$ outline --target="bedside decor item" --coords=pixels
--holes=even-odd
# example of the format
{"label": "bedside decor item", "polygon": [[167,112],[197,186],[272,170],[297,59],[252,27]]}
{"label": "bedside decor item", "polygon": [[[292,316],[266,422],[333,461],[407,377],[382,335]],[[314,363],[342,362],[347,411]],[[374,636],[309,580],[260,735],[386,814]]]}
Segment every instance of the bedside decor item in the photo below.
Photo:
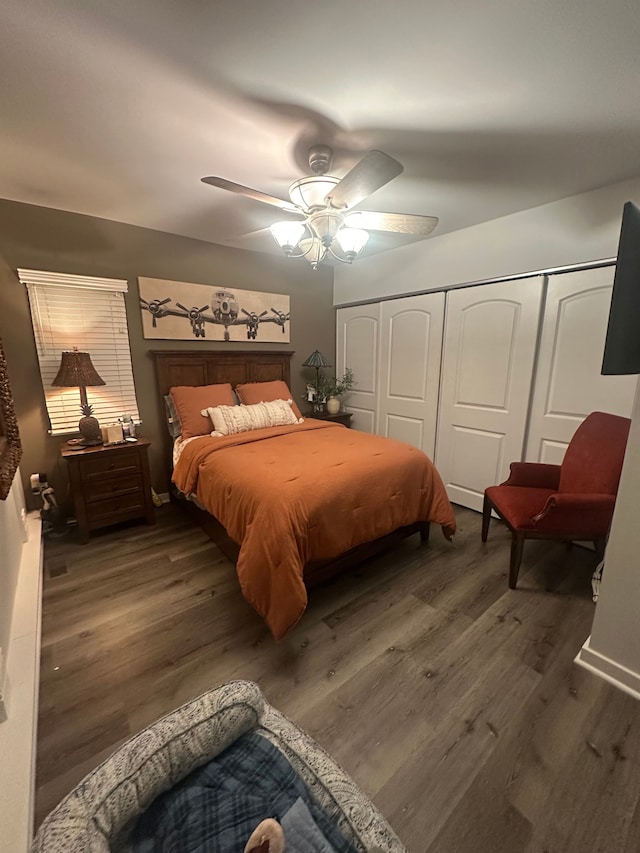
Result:
{"label": "bedside decor item", "polygon": [[341,405],[339,398],[350,391],[356,383],[354,382],[353,371],[347,367],[344,374],[339,380],[336,376],[328,380],[326,390],[327,395],[326,407],[328,413],[334,415],[339,413]]}
{"label": "bedside decor item", "polygon": [[102,386],[106,385],[105,381],[99,376],[92,363],[89,353],[78,351],[77,346],[71,351],[62,352],[61,364],[57,374],[52,383],[53,386],[62,387],[80,387],[81,411],[83,415],[79,423],[79,429],[85,446],[90,446],[102,444],[102,435],[98,421],[93,415],[93,408],[88,402],[86,391],[86,386]]}
{"label": "bedside decor item", "polygon": [[102,440],[103,444],[108,445],[116,443],[121,443],[124,439],[123,429],[121,423],[115,423],[101,427]]}
{"label": "bedside decor item", "polygon": [[1,341],[0,339],[0,500],[6,500],[22,455],[22,448],[19,434],[18,425],[13,406],[13,399],[7,372],[7,368]]}
{"label": "bedside decor item", "polygon": [[312,382],[307,385],[307,392],[306,397],[307,401],[313,403],[314,411],[321,411],[326,397],[323,385],[324,380],[321,380],[320,373],[320,369],[330,367],[331,365],[323,354],[318,350],[314,350],[303,363],[302,367],[314,367],[316,372],[315,386]]}
{"label": "bedside decor item", "polygon": [[327,400],[326,405],[327,413],[331,415],[335,415],[339,413],[341,406],[339,398],[335,396],[330,396]]}

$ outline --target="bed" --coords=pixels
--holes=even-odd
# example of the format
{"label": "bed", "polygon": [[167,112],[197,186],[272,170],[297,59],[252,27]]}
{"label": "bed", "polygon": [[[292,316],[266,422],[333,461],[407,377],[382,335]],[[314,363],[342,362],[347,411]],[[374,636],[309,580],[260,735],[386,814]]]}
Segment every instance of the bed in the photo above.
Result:
{"label": "bed", "polygon": [[[430,460],[421,451],[400,442],[363,433],[324,420],[293,421],[226,435],[198,435],[185,442],[171,475],[177,495],[193,498],[184,504],[228,557],[235,562],[243,595],[263,618],[276,640],[285,636],[301,618],[307,605],[307,590],[315,584],[416,532],[427,541],[430,521],[441,526],[447,539],[455,533],[455,518],[440,477]],[[250,389],[256,400],[267,383],[283,383],[290,388],[290,352],[266,352],[154,351],[161,405],[172,388],[192,389],[196,400],[204,386],[222,388],[227,382],[241,395]],[[167,459],[173,460],[173,440],[167,431]]]}

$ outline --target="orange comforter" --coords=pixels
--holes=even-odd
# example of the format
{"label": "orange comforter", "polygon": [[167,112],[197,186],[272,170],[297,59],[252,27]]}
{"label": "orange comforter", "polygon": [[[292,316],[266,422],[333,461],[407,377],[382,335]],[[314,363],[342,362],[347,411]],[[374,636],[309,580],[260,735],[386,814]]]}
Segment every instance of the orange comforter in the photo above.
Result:
{"label": "orange comforter", "polygon": [[303,579],[303,566],[310,560],[329,560],[362,543],[381,537],[400,527],[419,521],[430,521],[441,525],[447,538],[455,533],[455,518],[439,474],[427,456],[412,446],[390,439],[351,430],[334,423],[310,419],[296,425],[263,429],[225,437],[204,437],[186,444],[174,471],[173,480],[184,493],[193,494],[222,523],[230,537],[241,546],[236,569],[244,596],[264,619],[275,638],[280,640],[299,620],[307,606],[307,593]]}

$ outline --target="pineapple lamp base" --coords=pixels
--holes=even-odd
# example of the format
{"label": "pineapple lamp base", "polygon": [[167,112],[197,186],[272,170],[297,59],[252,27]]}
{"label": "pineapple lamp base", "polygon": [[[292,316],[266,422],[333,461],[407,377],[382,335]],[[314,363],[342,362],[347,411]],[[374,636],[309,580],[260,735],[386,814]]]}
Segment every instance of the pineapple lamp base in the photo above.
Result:
{"label": "pineapple lamp base", "polygon": [[79,429],[81,437],[81,441],[84,446],[88,446],[101,445],[103,442],[102,433],[97,419],[91,416],[84,416],[79,423]]}

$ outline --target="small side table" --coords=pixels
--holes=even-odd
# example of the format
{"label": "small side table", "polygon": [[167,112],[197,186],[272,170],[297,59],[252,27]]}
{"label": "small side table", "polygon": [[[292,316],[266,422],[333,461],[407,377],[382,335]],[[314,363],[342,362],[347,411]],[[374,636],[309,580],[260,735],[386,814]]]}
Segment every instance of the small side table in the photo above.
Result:
{"label": "small side table", "polygon": [[60,453],[68,464],[80,540],[85,543],[89,540],[90,532],[126,520],[142,518],[149,524],[155,524],[155,518],[147,453],[150,442],[142,436],[136,442],[111,445],[102,445],[74,449],[67,443],[63,444]]}
{"label": "small side table", "polygon": [[340,412],[334,415],[324,412],[305,412],[303,417],[318,419],[340,423],[350,428],[351,424],[352,413],[348,412]]}

